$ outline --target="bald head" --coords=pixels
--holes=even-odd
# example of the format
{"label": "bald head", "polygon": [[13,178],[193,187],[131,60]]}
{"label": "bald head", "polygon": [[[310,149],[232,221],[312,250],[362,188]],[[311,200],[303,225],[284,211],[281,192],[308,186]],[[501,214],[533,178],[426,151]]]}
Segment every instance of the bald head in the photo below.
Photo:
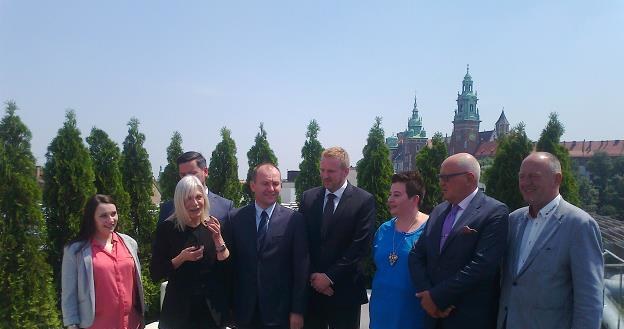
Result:
{"label": "bald head", "polygon": [[527,156],[522,162],[518,176],[519,182],[519,189],[525,201],[529,204],[531,213],[534,215],[559,194],[559,188],[561,184],[562,178],[561,166],[559,160],[553,155],[547,152],[534,152]]}
{"label": "bald head", "polygon": [[456,164],[455,165],[463,171],[471,173],[475,178],[475,189],[480,179],[480,165],[474,156],[470,154],[466,153],[458,153],[448,157],[448,158],[444,160],[443,164],[447,162]]}
{"label": "bald head", "polygon": [[471,155],[467,153],[459,153],[451,156],[444,160],[441,166],[439,183],[445,200],[453,204],[459,203],[469,195],[477,188],[480,176],[480,166],[477,160]]}

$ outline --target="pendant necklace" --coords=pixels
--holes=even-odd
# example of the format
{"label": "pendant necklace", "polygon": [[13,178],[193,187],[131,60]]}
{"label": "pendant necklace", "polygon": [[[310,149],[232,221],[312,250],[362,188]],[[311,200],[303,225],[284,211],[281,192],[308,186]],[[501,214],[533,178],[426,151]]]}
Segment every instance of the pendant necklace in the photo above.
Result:
{"label": "pendant necklace", "polygon": [[[390,266],[394,266],[398,260],[399,256],[396,252],[395,245],[395,241],[396,229],[397,231],[396,225],[398,218],[396,218],[394,222],[393,236],[392,243],[392,251],[388,256],[388,261]],[[418,214],[416,218],[407,230],[406,232],[410,232],[409,231],[417,220],[418,216]]]}

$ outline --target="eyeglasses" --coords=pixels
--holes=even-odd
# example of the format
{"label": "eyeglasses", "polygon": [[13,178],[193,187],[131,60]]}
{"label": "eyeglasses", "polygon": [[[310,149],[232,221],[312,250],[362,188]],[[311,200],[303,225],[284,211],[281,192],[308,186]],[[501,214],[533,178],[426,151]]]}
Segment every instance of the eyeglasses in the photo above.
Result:
{"label": "eyeglasses", "polygon": [[448,181],[453,177],[463,175],[468,173],[470,172],[465,171],[463,172],[454,173],[446,174],[438,174],[437,176],[439,180],[447,182]]}

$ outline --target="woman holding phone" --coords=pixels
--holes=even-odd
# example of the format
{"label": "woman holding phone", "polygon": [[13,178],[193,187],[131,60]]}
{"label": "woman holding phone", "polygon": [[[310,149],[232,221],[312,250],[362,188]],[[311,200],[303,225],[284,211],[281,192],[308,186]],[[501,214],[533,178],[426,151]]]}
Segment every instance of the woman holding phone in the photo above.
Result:
{"label": "woman holding phone", "polygon": [[204,329],[223,328],[228,313],[226,296],[228,296],[227,269],[228,250],[221,235],[220,222],[215,218],[209,216],[209,204],[203,184],[194,176],[186,176],[178,182],[175,190],[174,199],[175,212],[157,227],[151,262],[151,275],[154,282],[163,279],[168,280],[158,328],[175,328]]}

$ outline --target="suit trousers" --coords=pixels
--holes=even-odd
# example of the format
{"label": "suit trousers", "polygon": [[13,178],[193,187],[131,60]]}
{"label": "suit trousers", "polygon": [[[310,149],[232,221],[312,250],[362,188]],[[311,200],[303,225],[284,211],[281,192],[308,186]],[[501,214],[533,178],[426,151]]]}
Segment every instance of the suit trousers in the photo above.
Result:
{"label": "suit trousers", "polygon": [[315,303],[311,303],[307,316],[304,321],[304,329],[359,329],[360,325],[360,321],[361,305],[345,306],[333,306],[325,304]]}
{"label": "suit trousers", "polygon": [[278,325],[267,325],[263,324],[261,314],[259,307],[259,301],[256,301],[256,303],[254,313],[252,319],[251,324],[247,325],[241,325],[239,324],[235,327],[238,329],[288,329],[289,325],[284,326]]}

